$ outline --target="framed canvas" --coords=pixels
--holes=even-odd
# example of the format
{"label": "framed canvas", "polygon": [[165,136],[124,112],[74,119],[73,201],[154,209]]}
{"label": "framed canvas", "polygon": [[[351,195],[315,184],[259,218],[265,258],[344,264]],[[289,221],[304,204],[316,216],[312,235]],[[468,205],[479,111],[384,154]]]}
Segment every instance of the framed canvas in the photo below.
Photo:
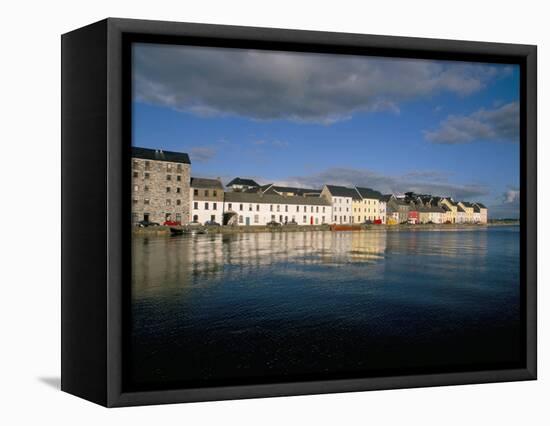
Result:
{"label": "framed canvas", "polygon": [[108,407],[536,379],[536,46],[133,20],[111,18],[62,35],[62,390]]}

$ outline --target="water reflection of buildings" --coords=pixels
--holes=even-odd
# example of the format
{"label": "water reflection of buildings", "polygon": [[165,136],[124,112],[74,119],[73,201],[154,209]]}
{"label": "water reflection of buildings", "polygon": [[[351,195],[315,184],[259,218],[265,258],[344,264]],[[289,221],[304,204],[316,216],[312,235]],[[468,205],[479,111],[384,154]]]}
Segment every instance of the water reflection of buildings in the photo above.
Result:
{"label": "water reflection of buildings", "polygon": [[148,239],[135,236],[133,244],[133,263],[134,289],[144,290],[165,287],[200,284],[200,278],[208,278],[258,269],[275,264],[296,265],[321,265],[337,267],[357,263],[371,263],[380,261],[383,257],[386,249],[386,231],[374,232],[345,232],[341,233],[323,232],[300,232],[225,234],[173,237],[169,239],[163,238]]}
{"label": "water reflection of buildings", "polygon": [[[444,232],[440,231],[390,232],[382,230],[366,232],[293,232],[201,235],[151,239],[134,237],[133,266],[133,287],[137,294],[143,291],[166,292],[214,285],[225,280],[256,273],[265,274],[271,264],[276,266],[270,271],[275,274],[300,270],[304,278],[324,271],[309,267],[314,265],[345,269],[342,274],[347,275],[360,274],[371,278],[383,272],[387,265],[386,257],[409,259],[418,263],[418,268],[438,269],[447,267],[450,262],[459,262],[462,269],[483,268],[488,249],[486,232]],[[408,271],[414,273],[414,267]]]}

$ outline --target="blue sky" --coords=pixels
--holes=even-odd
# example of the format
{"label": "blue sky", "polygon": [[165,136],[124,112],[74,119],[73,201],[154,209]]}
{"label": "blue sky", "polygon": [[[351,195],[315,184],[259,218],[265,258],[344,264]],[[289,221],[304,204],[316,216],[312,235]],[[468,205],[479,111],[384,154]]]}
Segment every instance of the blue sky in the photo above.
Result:
{"label": "blue sky", "polygon": [[273,182],[298,186],[320,187],[323,183],[368,186],[386,193],[411,190],[486,203],[492,217],[517,217],[519,201],[519,69],[513,65],[478,64],[295,53],[138,44],[134,47],[133,144],[140,147],[188,152],[191,159],[193,176],[220,177],[225,181],[237,176],[254,178],[261,183]]}

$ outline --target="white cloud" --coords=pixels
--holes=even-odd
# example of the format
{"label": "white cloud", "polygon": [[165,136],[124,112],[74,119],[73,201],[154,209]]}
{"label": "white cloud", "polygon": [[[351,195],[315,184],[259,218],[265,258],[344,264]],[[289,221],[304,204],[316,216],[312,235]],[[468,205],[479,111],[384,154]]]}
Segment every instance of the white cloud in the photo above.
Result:
{"label": "white cloud", "polygon": [[491,110],[481,109],[469,115],[465,116],[451,115],[443,121],[438,129],[431,131],[424,131],[425,137],[430,142],[442,144],[453,144],[468,143],[479,140],[502,141],[506,141],[519,142],[519,104],[516,102],[512,102]]}

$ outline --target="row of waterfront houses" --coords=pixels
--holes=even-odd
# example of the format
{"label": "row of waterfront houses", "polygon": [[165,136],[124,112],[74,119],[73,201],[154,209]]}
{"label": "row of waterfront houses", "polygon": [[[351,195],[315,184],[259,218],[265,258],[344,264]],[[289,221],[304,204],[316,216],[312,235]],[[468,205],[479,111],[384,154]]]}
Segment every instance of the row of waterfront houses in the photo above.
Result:
{"label": "row of waterfront houses", "polygon": [[162,223],[169,221],[184,224],[214,222],[225,225],[265,225],[270,222],[291,223],[302,225],[339,224],[358,224],[367,222],[385,224],[409,223],[413,224],[430,223],[487,223],[487,209],[482,203],[457,201],[449,197],[441,197],[409,192],[402,195],[387,194],[365,187],[347,187],[327,184],[320,189],[289,187],[272,184],[260,185],[252,179],[235,178],[224,186],[220,178],[214,179],[191,176],[191,162],[188,154],[143,148],[132,147],[132,223],[143,221]]}

